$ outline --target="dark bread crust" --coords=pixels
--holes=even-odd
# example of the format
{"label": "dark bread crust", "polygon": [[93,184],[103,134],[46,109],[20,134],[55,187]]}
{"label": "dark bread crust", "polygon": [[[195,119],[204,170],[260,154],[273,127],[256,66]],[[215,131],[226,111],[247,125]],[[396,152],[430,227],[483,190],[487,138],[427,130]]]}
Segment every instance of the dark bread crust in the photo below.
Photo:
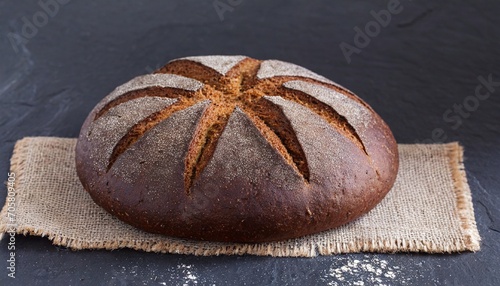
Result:
{"label": "dark bread crust", "polygon": [[243,57],[221,57],[213,56],[177,60],[168,64],[155,75],[138,78],[116,90],[95,107],[83,125],[76,149],[77,173],[83,185],[97,204],[127,223],[147,231],[176,237],[203,240],[241,242],[265,242],[293,238],[318,232],[342,225],[359,217],[380,202],[393,185],[398,169],[397,145],[388,126],[368,105],[347,90],[324,78],[297,66],[277,61],[259,61]]}

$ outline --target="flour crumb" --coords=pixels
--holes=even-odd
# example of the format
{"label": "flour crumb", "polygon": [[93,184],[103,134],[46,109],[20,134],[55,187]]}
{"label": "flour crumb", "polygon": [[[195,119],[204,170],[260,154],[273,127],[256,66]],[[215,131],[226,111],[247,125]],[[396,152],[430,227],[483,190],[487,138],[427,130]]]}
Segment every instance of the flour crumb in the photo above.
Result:
{"label": "flour crumb", "polygon": [[353,285],[357,286],[372,285],[392,285],[396,284],[401,285],[409,284],[410,279],[406,277],[402,277],[403,272],[400,266],[391,266],[387,260],[381,259],[376,256],[370,255],[365,255],[363,260],[347,258],[341,258],[331,265],[322,278],[328,286]]}
{"label": "flour crumb", "polygon": [[198,283],[198,278],[196,274],[193,270],[193,266],[192,265],[180,264],[176,267],[181,270],[182,270],[183,278],[184,281],[183,281],[182,285],[184,286],[197,285]]}

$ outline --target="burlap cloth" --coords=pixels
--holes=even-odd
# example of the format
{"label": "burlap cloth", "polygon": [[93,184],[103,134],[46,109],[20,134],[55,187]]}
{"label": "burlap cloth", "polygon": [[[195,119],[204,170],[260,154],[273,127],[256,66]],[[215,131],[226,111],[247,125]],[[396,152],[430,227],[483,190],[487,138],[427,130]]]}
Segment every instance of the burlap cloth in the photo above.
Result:
{"label": "burlap cloth", "polygon": [[17,233],[48,237],[54,244],[76,249],[108,249],[129,248],[146,251],[201,255],[240,254],[283,256],[311,256],[355,252],[429,252],[434,253],[468,251],[480,250],[480,238],[476,226],[470,192],[463,165],[463,148],[457,143],[426,145],[399,145],[400,161],[400,170],[394,187],[378,206],[358,220],[339,228],[302,238],[272,243],[256,244],[242,244],[190,241],[146,233],[121,222],[96,205],[81,186],[75,171],[74,157],[75,139],[44,137],[23,138],[16,143],[11,162],[11,172],[15,173],[16,208],[14,226],[7,217],[7,203],[0,214],[0,232],[4,233],[15,227]]}

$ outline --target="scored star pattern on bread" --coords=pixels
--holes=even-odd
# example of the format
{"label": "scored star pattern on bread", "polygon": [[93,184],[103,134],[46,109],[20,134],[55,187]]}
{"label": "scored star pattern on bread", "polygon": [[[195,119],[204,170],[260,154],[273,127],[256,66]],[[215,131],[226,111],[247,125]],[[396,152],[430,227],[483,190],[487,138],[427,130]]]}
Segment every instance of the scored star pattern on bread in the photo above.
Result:
{"label": "scored star pattern on bread", "polygon": [[96,113],[95,120],[107,113],[112,108],[128,101],[143,97],[158,97],[175,98],[176,102],[140,120],[128,130],[115,146],[109,159],[108,172],[119,157],[148,131],[175,113],[207,100],[211,101],[200,118],[189,147],[185,161],[184,183],[186,192],[190,192],[191,187],[208,163],[215,150],[218,140],[235,108],[240,108],[254,124],[263,136],[305,181],[309,181],[310,173],[305,154],[289,120],[279,106],[268,100],[265,96],[278,96],[305,106],[326,121],[366,153],[364,145],[356,131],[347,120],[330,106],[320,101],[307,93],[282,86],[286,82],[299,80],[323,86],[357,99],[352,93],[336,85],[308,77],[300,76],[276,76],[259,79],[258,74],[262,61],[246,57],[224,74],[198,62],[185,59],[176,60],[159,69],[155,73],[173,74],[193,79],[203,83],[203,87],[195,91],[171,87],[152,86],[127,92],[110,101]]}

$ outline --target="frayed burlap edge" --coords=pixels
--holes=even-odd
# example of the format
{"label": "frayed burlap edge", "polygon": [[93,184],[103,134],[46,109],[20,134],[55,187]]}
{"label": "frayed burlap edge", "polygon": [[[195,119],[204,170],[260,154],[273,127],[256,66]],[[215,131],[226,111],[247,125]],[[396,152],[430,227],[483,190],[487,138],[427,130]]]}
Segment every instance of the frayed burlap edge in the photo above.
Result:
{"label": "frayed burlap edge", "polygon": [[[20,181],[24,179],[23,173],[26,164],[26,160],[29,156],[29,142],[31,137],[25,137],[15,143],[13,154],[10,161],[10,173],[14,173],[16,177],[14,184],[14,189],[17,194],[17,192]],[[23,230],[18,229],[16,221],[10,222],[8,216],[8,206],[7,195],[5,204],[0,213],[0,240],[2,240],[5,235],[5,233],[14,231],[17,233],[23,233]],[[15,205],[15,210],[13,213],[15,219],[15,211],[17,211],[17,196],[13,196],[16,198]],[[7,182],[5,182],[5,183],[7,187]]]}
{"label": "frayed burlap edge", "polygon": [[[466,251],[471,251],[475,252],[480,250],[480,237],[476,226],[470,189],[468,185],[463,160],[463,148],[456,142],[452,143],[444,144],[448,152],[449,165],[452,175],[458,212],[461,222],[461,229],[465,239],[465,243],[459,240],[454,240],[446,245],[439,245],[428,241],[397,239],[399,238],[367,241],[333,242],[322,241],[300,246],[294,246],[294,240],[271,243],[257,244],[228,244],[212,242],[174,241],[153,241],[119,240],[99,242],[87,241],[66,237],[60,234],[46,231],[35,227],[29,226],[18,227],[9,223],[7,219],[7,203],[0,213],[0,240],[14,227],[16,234],[34,235],[48,238],[55,245],[67,247],[73,250],[98,249],[115,250],[121,248],[128,248],[150,252],[182,254],[190,254],[200,256],[235,255],[247,254],[264,256],[285,257],[313,257],[319,255],[327,255],[358,252],[376,252],[383,253],[406,252],[447,253]],[[33,137],[26,137],[16,143],[14,149],[11,161],[11,172],[16,173],[16,180],[14,188],[17,190],[19,184],[24,180],[23,171],[29,157],[29,142]],[[53,136],[46,139],[55,139]]]}
{"label": "frayed burlap edge", "polygon": [[[23,172],[26,160],[29,151],[28,144],[30,137],[25,137],[24,139],[18,140],[14,146],[14,150],[11,157],[10,162],[10,173],[14,173],[16,175],[16,179],[14,182],[14,193],[16,193],[13,198],[17,198],[17,190],[19,183],[23,177]],[[7,232],[11,232],[22,233],[18,228],[16,222],[10,223],[8,216],[8,191],[5,201],[5,203],[0,214],[0,240],[2,240]],[[15,204],[15,211],[11,214],[14,214],[15,219],[15,212],[17,209],[17,201]],[[7,182],[5,182],[5,186],[8,188]]]}
{"label": "frayed burlap edge", "polygon": [[456,142],[446,144],[446,146],[450,162],[449,164],[453,180],[454,190],[458,212],[461,222],[461,229],[465,239],[465,248],[460,250],[480,251],[480,236],[476,224],[473,207],[471,192],[467,180],[464,163],[463,154],[464,152],[463,147]]}

